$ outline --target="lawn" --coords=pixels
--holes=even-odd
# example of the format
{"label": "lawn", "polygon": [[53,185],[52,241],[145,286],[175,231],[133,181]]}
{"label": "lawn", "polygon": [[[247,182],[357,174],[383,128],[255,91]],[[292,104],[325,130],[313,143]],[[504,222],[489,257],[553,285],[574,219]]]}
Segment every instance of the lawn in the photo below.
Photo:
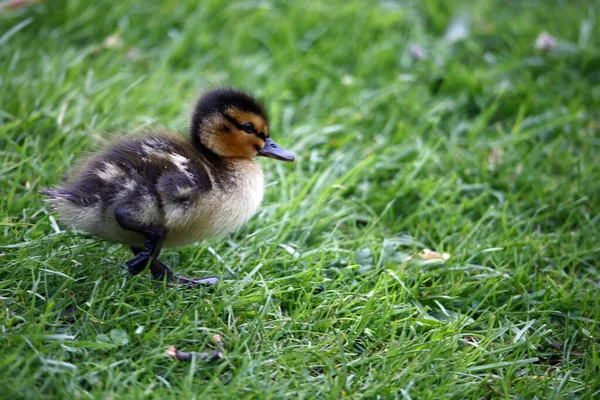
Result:
{"label": "lawn", "polygon": [[[600,3],[596,1],[331,1],[121,1],[48,0],[0,11],[0,398],[399,398],[598,398],[600,394]],[[106,138],[158,125],[185,132],[191,105],[200,91],[220,84],[246,88],[264,100],[271,114],[273,138],[296,155],[295,165],[262,160],[268,184],[262,209],[244,228],[227,238],[164,251],[163,259],[182,275],[219,274],[221,283],[213,289],[176,289],[152,281],[148,273],[131,278],[124,272],[129,250],[64,228],[37,192],[41,187],[56,185],[82,154],[99,147]],[[183,351],[211,352],[215,333],[223,337],[224,357],[218,361],[176,362],[164,354],[170,344]],[[424,249],[450,254],[448,261],[422,259]]]}

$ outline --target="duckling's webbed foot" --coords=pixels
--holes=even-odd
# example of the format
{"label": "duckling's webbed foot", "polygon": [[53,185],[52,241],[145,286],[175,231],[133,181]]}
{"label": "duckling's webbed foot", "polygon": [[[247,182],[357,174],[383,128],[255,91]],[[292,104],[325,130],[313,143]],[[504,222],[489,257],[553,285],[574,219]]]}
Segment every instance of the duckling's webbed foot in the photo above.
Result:
{"label": "duckling's webbed foot", "polygon": [[157,280],[167,279],[170,283],[175,284],[192,286],[205,285],[216,285],[218,282],[218,276],[210,276],[195,278],[188,278],[175,275],[169,267],[158,259],[153,259],[150,268],[151,273],[154,279]]}
{"label": "duckling's webbed foot", "polygon": [[[151,259],[150,270],[154,280],[160,280],[167,279],[170,283],[193,286],[202,285],[216,285],[218,281],[218,276],[211,276],[196,278],[190,278],[180,277],[174,274],[170,267],[169,267],[161,261],[157,259]],[[144,250],[137,248],[132,248],[133,253],[137,255]]]}

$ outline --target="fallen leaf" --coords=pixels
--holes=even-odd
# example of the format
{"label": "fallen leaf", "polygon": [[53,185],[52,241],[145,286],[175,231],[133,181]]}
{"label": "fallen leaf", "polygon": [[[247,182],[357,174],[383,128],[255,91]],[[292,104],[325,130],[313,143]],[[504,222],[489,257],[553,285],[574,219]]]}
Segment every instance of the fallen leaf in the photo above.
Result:
{"label": "fallen leaf", "polygon": [[114,33],[110,35],[104,40],[103,45],[106,48],[121,48],[123,45],[123,40],[119,34],[118,33]]}
{"label": "fallen leaf", "polygon": [[428,261],[431,260],[437,260],[446,261],[450,258],[450,254],[446,253],[441,253],[441,254],[435,251],[433,251],[429,249],[424,249],[423,251],[419,253],[419,256],[423,259]]}

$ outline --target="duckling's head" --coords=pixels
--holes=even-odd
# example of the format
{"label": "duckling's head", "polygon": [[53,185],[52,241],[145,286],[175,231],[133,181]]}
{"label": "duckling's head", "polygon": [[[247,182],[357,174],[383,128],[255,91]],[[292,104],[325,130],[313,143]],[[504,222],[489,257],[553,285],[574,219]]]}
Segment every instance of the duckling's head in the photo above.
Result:
{"label": "duckling's head", "polygon": [[289,162],[294,161],[294,156],[270,139],[269,121],[267,113],[263,105],[250,95],[235,89],[222,88],[210,91],[201,96],[194,109],[191,124],[192,139],[197,147],[205,148],[222,157],[238,157],[249,158],[257,156],[263,156]]}

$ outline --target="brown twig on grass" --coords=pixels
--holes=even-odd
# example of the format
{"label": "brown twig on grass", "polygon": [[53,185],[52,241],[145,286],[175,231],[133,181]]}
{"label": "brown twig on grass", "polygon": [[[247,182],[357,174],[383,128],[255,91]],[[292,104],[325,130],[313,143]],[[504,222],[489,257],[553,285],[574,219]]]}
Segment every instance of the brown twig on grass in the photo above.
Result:
{"label": "brown twig on grass", "polygon": [[218,350],[213,351],[209,353],[203,352],[183,352],[178,350],[173,346],[169,346],[166,352],[167,355],[171,358],[178,361],[186,362],[191,361],[194,357],[202,361],[215,361],[223,358],[223,344],[222,339],[220,334],[213,335],[213,339],[218,348]]}

